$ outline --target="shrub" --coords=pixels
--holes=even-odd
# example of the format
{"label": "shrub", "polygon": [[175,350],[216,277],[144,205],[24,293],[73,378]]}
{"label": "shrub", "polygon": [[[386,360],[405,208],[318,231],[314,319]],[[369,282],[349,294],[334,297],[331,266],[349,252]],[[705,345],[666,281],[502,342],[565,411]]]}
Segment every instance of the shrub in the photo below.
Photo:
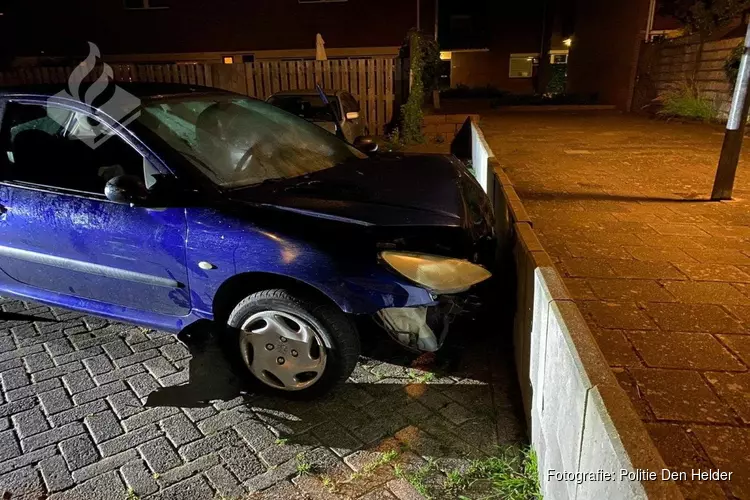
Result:
{"label": "shrub", "polygon": [[423,37],[416,29],[409,32],[409,44],[411,47],[411,60],[410,64],[412,79],[412,84],[407,102],[401,108],[401,125],[400,129],[401,135],[400,139],[404,144],[419,143],[425,142],[422,132],[423,113],[422,108],[425,97],[425,88],[423,78],[423,74],[425,63],[424,54]]}
{"label": "shrub", "polygon": [[694,82],[688,81],[673,84],[669,89],[664,91],[657,97],[657,101],[664,107],[656,113],[662,116],[673,117],[682,117],[694,119],[702,121],[712,121],[717,118],[718,108],[715,99],[710,98],[697,87]]}
{"label": "shrub", "polygon": [[741,60],[744,50],[744,44],[740,43],[737,47],[736,46],[725,60],[724,69],[726,78],[733,87],[738,77]]}

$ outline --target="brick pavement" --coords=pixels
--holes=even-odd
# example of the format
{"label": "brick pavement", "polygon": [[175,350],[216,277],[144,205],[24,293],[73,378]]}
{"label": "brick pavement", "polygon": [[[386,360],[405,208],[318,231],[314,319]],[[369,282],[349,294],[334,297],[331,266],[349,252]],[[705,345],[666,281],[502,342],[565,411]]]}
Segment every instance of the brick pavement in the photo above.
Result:
{"label": "brick pavement", "polygon": [[734,472],[731,482],[680,482],[687,499],[750,498],[750,339],[750,153],[746,147],[739,169],[735,201],[718,203],[708,201],[722,139],[722,128],[692,124],[670,123],[614,113],[585,112],[574,113],[483,114],[482,127],[496,156],[515,185],[542,241],[563,274],[566,284],[586,318],[608,362],[639,413],[668,466],[682,470],[716,468]]}
{"label": "brick pavement", "polygon": [[[400,449],[398,463],[415,468],[432,458],[442,472],[467,465],[469,459],[491,453],[498,444],[518,443],[522,434],[513,374],[506,353],[487,348],[486,337],[469,328],[455,333],[457,343],[437,365],[444,368],[435,378],[403,364],[410,358],[377,341],[348,383],[322,400],[308,403],[284,401],[248,393],[209,332],[194,333],[184,343],[172,335],[111,322],[76,313],[8,299],[0,299],[0,493],[4,498],[66,500],[159,498],[168,499],[252,498],[307,499],[325,498],[410,499],[420,497],[406,481],[395,478],[392,467],[368,468],[385,450]],[[323,476],[334,478],[335,494],[322,484]],[[300,464],[310,464],[311,474],[299,474]],[[352,479],[353,471],[369,471]]]}

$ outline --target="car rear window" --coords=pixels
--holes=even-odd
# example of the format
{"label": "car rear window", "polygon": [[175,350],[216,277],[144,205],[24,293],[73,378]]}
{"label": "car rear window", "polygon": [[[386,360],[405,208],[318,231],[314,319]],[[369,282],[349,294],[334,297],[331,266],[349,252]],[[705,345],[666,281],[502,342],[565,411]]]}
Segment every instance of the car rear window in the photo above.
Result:
{"label": "car rear window", "polygon": [[313,95],[280,95],[271,97],[268,102],[290,113],[310,121],[338,121],[338,118],[332,114],[331,107],[337,110],[339,105],[337,97],[328,96],[331,106],[325,104],[319,96]]}

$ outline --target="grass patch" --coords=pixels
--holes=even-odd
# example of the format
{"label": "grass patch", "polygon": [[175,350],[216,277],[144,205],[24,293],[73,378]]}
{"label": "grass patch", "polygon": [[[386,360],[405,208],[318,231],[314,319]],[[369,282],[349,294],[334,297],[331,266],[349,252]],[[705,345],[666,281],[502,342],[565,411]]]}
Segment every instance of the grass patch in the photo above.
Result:
{"label": "grass patch", "polygon": [[657,101],[662,104],[662,108],[656,113],[661,116],[672,117],[681,117],[693,119],[705,122],[713,121],[717,118],[718,112],[716,100],[710,98],[697,87],[694,83],[686,81],[674,84],[657,97]]}
{"label": "grass patch", "polygon": [[295,456],[296,462],[296,468],[298,476],[304,475],[308,475],[312,473],[313,465],[305,458],[304,453],[300,453]]}
{"label": "grass patch", "polygon": [[127,491],[127,500],[140,500],[140,497],[137,495],[132,487],[129,487]]}
{"label": "grass patch", "polygon": [[493,457],[472,462],[468,469],[464,471],[455,470],[448,472],[442,481],[435,481],[435,475],[440,473],[432,459],[414,472],[407,472],[398,466],[394,466],[394,475],[410,483],[420,495],[428,499],[456,498],[462,500],[542,500],[538,476],[537,457],[531,449],[505,448]]}
{"label": "grass patch", "polygon": [[275,440],[275,444],[281,446],[288,444],[288,439],[286,438],[280,438]]}
{"label": "grass patch", "polygon": [[416,370],[409,370],[408,375],[409,379],[412,383],[423,384],[435,381],[436,377],[435,373],[431,372],[420,372]]}

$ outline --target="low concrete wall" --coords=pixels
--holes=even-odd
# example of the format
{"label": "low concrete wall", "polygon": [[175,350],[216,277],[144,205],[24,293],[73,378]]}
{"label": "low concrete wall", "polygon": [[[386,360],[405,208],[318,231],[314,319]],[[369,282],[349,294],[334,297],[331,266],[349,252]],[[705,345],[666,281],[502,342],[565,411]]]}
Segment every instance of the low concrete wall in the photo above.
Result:
{"label": "low concrete wall", "polygon": [[[643,470],[654,471],[659,479],[665,465],[626,394],[616,380],[585,321],[566,288],[551,259],[536,236],[530,219],[509,179],[485,142],[477,124],[469,120],[465,126],[476,129],[472,136],[472,148],[487,148],[482,152],[472,151],[472,157],[487,158],[488,183],[487,191],[494,200],[498,246],[498,267],[516,282],[514,331],[513,335],[515,359],[532,445],[538,455],[540,478],[545,499],[682,499],[682,495],[673,481],[621,479],[621,470],[634,475]],[[555,479],[555,473],[596,475],[583,481]],[[606,480],[603,473],[613,474],[614,478]]]}

